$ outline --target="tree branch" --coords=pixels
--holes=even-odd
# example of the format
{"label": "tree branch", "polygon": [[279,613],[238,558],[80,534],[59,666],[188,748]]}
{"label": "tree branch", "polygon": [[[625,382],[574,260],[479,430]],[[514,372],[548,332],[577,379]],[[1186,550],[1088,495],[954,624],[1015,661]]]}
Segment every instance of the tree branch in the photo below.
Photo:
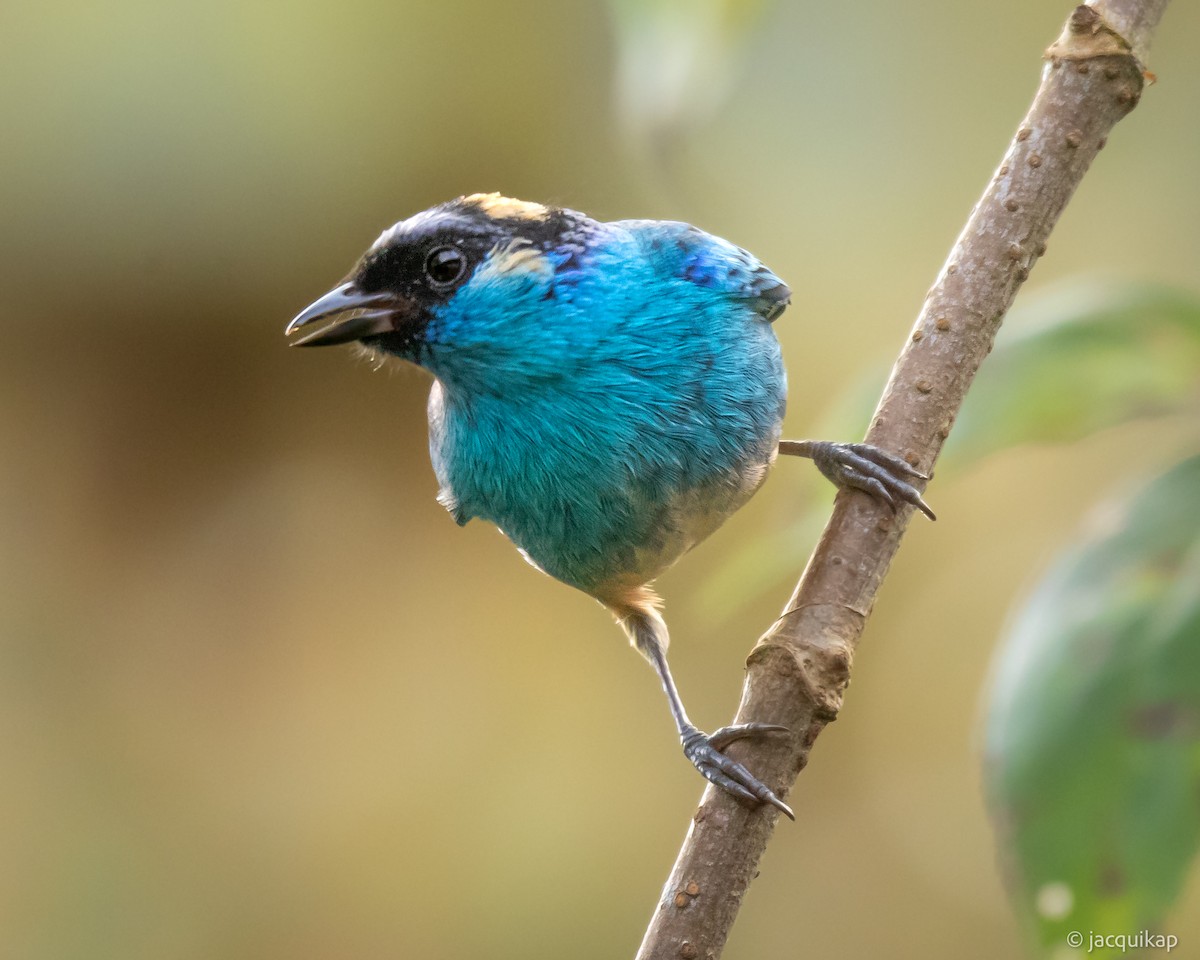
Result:
{"label": "tree branch", "polygon": [[[977,369],[990,350],[1002,318],[1045,247],[1052,228],[1113,126],[1136,105],[1142,93],[1147,47],[1168,0],[1095,0],[1073,10],[1061,37],[1048,49],[1041,84],[1031,107],[933,285],[888,382],[866,439],[930,473]],[[757,721],[787,725],[793,736],[739,742],[729,752],[785,797],[822,729],[839,714],[856,644],[912,512],[909,506],[895,513],[865,495],[845,492],[838,497],[830,519],[785,610],[750,653],[737,723]],[[749,809],[711,785],[705,792],[637,956],[639,960],[715,960],[720,954],[779,814],[772,808]]]}

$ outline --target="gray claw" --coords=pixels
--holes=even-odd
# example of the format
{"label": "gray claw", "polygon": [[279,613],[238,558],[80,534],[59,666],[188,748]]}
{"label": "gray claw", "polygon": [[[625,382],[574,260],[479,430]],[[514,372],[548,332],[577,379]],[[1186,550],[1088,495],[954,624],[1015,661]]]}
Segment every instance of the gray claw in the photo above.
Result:
{"label": "gray claw", "polygon": [[782,725],[761,723],[756,722],[744,724],[727,726],[718,729],[708,736],[709,745],[722,752],[727,746],[739,740],[767,733],[785,733],[789,732],[788,728]]}
{"label": "gray claw", "polygon": [[895,473],[924,480],[930,480],[929,476],[918,470],[903,458],[870,444],[862,443],[841,445],[853,454],[873,462]]}
{"label": "gray claw", "polygon": [[812,458],[822,473],[838,487],[861,490],[895,508],[897,499],[915,506],[931,520],[936,520],[936,516],[923,499],[919,491],[903,477],[910,477],[923,480],[929,479],[901,458],[871,445],[821,442],[812,444]]}
{"label": "gray claw", "polygon": [[779,799],[773,791],[751,774],[747,768],[726,756],[720,748],[738,740],[766,733],[786,731],[784,727],[772,724],[751,723],[722,728],[710,737],[693,727],[686,729],[681,736],[685,755],[707,780],[727,792],[749,802],[773,805],[794,821],[795,815],[789,806]]}

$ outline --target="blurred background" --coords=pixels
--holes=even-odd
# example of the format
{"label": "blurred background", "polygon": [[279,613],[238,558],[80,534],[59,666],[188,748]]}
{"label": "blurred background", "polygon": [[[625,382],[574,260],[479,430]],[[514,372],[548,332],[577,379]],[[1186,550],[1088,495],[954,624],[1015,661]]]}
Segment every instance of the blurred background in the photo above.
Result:
{"label": "blurred background", "polygon": [[[534,572],[492,527],[457,527],[437,503],[426,447],[426,376],[409,368],[376,372],[349,351],[289,351],[282,332],[289,317],[331,286],[385,226],[433,203],[480,190],[563,204],[600,216],[683,218],[750,248],[793,286],[794,305],[778,327],[792,379],[787,436],[810,436],[844,385],[874,370],[878,389],[942,261],[1036,89],[1042,49],[1057,35],[1070,4],[892,3],[665,6],[589,3],[81,3],[1,7],[0,312],[0,956],[13,959],[629,957],[636,948],[702,787],[681,755],[654,677],[596,603]],[[780,826],[724,956],[1013,957],[1022,942],[1002,885],[980,785],[979,696],[1006,612],[1101,498],[1142,478],[1142,460],[1182,456],[1178,423],[1109,429],[1073,446],[1016,448],[939,476],[929,496],[942,520],[913,523],[863,640],[843,715],[822,737],[791,799],[800,821]],[[1018,302],[1081,272],[1196,286],[1200,237],[1198,8],[1180,3],[1168,11],[1150,64],[1160,78],[1098,158]],[[673,666],[694,718],[712,729],[737,705],[744,655],[781,608],[800,565],[767,559],[753,578],[728,569],[831,495],[805,464],[782,464],[757,499],[661,582],[673,635]],[[1200,944],[1200,887],[1193,877],[1171,927],[1184,944]]]}

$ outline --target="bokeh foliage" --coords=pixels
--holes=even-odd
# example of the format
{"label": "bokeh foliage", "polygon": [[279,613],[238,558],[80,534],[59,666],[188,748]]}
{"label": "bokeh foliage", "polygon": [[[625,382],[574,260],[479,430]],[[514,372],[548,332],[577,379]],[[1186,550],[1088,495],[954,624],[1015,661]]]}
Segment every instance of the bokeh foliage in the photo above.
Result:
{"label": "bokeh foliage", "polygon": [[979,375],[946,447],[950,464],[971,462],[999,449],[1026,442],[1074,442],[1096,431],[1135,419],[1178,413],[1200,417],[1200,294],[1147,283],[1118,283],[1093,277],[1076,279],[1033,298],[1016,312],[1015,329],[1007,330]]}
{"label": "bokeh foliage", "polygon": [[[1064,552],[1023,605],[1001,648],[988,709],[985,764],[993,814],[1017,909],[1046,953],[1058,956],[1069,932],[1135,935],[1140,931],[1163,933],[1200,843],[1200,577],[1200,457],[1191,457],[1120,504],[1111,504],[1100,533]],[[1086,951],[1094,956],[1117,956],[1125,951],[1114,947]]]}
{"label": "bokeh foliage", "polygon": [[[1146,489],[1107,503],[1101,513],[1102,531],[1065,550],[1021,607],[998,650],[995,675],[987,695],[985,770],[998,839],[1016,908],[1042,951],[1061,956],[1069,935],[1079,937],[1087,954],[1115,956],[1125,952],[1122,943],[1092,948],[1092,935],[1163,934],[1200,842],[1200,559],[1200,457],[1192,456],[1155,479]],[[1029,326],[998,350],[958,423],[955,452],[962,461],[1016,442],[1070,442],[1125,420],[1179,414],[1185,448],[1200,450],[1200,298],[1148,284],[1124,285],[1074,283],[1036,302]],[[1152,469],[1134,442],[1127,455]]]}

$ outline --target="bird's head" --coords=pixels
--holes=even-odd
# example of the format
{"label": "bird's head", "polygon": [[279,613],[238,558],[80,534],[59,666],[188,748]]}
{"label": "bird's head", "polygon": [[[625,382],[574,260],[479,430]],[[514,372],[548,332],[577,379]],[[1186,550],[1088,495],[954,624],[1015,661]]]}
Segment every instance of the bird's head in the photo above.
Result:
{"label": "bird's head", "polygon": [[[562,249],[595,222],[575,212],[488,194],[476,194],[433,207],[391,227],[370,247],[343,282],[299,313],[286,328],[288,334],[306,331],[291,342],[295,346],[320,346],[358,341],[370,349],[422,362],[429,342],[447,338],[446,326],[486,328],[488,316],[510,310],[523,301],[536,302],[544,298],[563,259]],[[469,336],[456,329],[456,349],[469,352]]]}

